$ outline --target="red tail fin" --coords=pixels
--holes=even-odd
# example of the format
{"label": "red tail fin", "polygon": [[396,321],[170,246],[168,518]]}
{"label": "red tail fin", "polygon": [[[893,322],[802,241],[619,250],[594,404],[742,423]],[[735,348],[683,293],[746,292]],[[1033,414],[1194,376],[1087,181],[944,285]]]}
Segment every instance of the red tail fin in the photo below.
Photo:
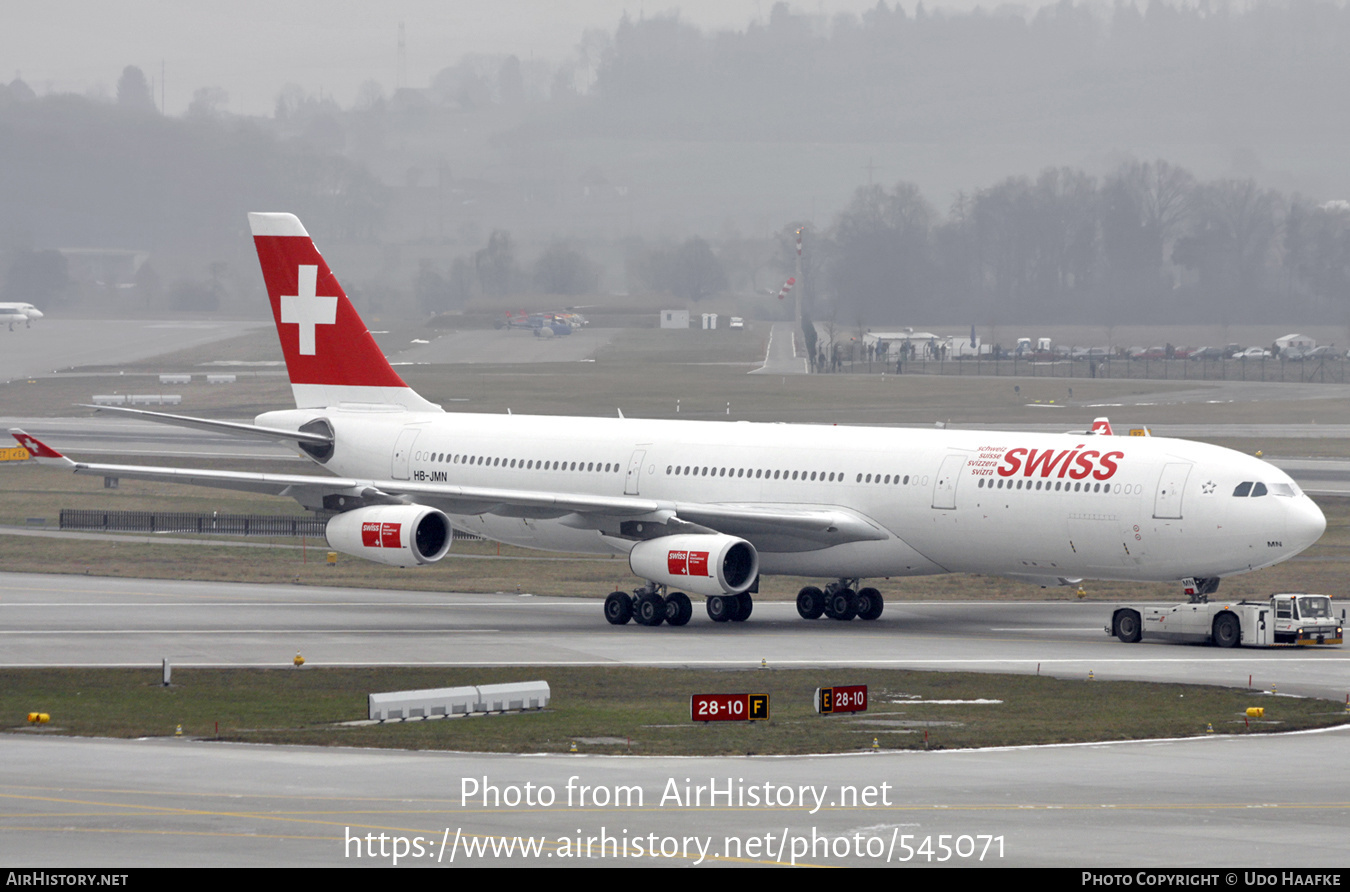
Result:
{"label": "red tail fin", "polygon": [[341,403],[379,403],[400,405],[413,410],[438,410],[410,389],[392,368],[296,216],[282,213],[249,213],[249,220],[298,408],[335,406]]}

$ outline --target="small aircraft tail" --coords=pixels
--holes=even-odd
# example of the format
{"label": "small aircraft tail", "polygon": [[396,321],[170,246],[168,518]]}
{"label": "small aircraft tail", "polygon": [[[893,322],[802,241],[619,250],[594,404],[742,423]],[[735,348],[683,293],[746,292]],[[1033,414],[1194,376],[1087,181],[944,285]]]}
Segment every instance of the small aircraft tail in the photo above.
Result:
{"label": "small aircraft tail", "polygon": [[283,213],[249,213],[249,220],[294,394],[297,408],[323,408],[345,403],[397,405],[413,411],[441,411],[412,390],[392,368],[297,217]]}

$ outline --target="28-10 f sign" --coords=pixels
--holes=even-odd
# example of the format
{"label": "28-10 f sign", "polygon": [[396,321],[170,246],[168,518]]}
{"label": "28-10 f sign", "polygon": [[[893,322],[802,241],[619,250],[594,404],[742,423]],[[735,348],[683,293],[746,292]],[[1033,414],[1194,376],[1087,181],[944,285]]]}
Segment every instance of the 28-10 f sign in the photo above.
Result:
{"label": "28-10 f sign", "polygon": [[769,719],[769,696],[765,694],[696,694],[691,696],[691,718],[694,722],[765,720]]}

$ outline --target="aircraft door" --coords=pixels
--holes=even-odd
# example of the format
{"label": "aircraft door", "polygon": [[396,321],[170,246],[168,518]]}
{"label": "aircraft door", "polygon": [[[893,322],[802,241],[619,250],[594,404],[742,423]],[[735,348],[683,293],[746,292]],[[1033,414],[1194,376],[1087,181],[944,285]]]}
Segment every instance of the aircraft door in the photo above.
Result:
{"label": "aircraft door", "polygon": [[420,432],[419,428],[405,428],[399,435],[395,445],[392,457],[391,478],[398,480],[408,480],[410,462],[413,444]]}
{"label": "aircraft door", "polygon": [[625,482],[625,495],[639,495],[641,470],[645,455],[645,450],[639,449],[634,452],[630,460],[627,470]]}
{"label": "aircraft door", "polygon": [[1192,467],[1190,462],[1172,462],[1165,465],[1159,481],[1155,498],[1154,519],[1182,519],[1182,504],[1185,483]]}
{"label": "aircraft door", "polygon": [[935,482],[932,505],[933,509],[956,509],[956,491],[961,471],[969,458],[965,455],[953,454],[944,458]]}

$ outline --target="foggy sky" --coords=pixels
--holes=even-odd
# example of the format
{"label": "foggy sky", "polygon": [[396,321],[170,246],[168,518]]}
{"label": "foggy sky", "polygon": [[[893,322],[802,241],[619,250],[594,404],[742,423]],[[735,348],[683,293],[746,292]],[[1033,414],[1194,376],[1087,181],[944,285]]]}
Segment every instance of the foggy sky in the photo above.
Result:
{"label": "foggy sky", "polygon": [[[278,91],[287,83],[333,95],[343,108],[352,105],[358,85],[373,78],[390,93],[398,83],[398,23],[405,22],[407,86],[424,88],[435,73],[468,53],[519,55],[520,59],[562,60],[570,54],[587,28],[611,31],[625,13],[634,18],[679,9],[682,19],[705,29],[744,28],[749,22],[767,19],[774,0],[552,0],[390,0],[376,5],[365,0],[239,0],[211,5],[152,0],[105,3],[86,0],[5,0],[0,38],[0,82],[20,75],[37,93],[68,92],[112,96],[123,67],[136,64],[154,81],[157,101],[163,62],[166,114],[182,115],[197,88],[222,87],[230,94],[229,111],[238,114],[271,115]],[[821,0],[789,4],[796,11],[816,14],[857,13],[875,6],[875,0]],[[973,0],[927,0],[926,8],[961,10],[974,6]],[[1044,4],[1031,0],[1020,5],[1032,9]],[[901,3],[912,13],[916,0]]]}

